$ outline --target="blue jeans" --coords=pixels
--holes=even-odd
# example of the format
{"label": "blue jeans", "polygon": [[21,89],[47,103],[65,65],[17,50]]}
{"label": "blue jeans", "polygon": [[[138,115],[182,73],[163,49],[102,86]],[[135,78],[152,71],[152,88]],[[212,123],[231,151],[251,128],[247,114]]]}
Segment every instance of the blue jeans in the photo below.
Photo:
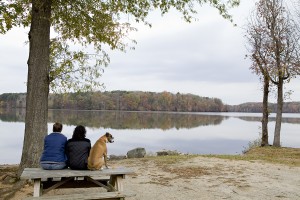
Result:
{"label": "blue jeans", "polygon": [[66,168],[66,163],[64,162],[41,162],[40,164],[43,169],[48,170],[58,170]]}

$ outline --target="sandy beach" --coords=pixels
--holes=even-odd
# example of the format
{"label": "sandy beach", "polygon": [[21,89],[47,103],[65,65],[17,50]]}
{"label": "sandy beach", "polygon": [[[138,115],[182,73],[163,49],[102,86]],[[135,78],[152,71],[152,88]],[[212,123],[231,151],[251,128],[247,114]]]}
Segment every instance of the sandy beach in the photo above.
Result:
{"label": "sandy beach", "polygon": [[[291,166],[280,164],[273,164],[262,161],[250,161],[223,159],[211,157],[197,156],[191,156],[183,159],[172,159],[164,161],[160,159],[156,158],[128,159],[109,162],[109,167],[127,167],[134,170],[135,174],[126,177],[124,185],[125,190],[135,193],[137,196],[125,198],[128,200],[186,200],[199,199],[203,200],[228,199],[237,200],[286,199],[291,199],[295,200],[300,199],[300,166]],[[9,198],[1,197],[3,199],[13,199],[17,200],[22,199],[28,196],[32,196],[33,190],[32,184],[28,183],[26,185],[18,189],[14,196]],[[8,169],[14,167],[9,165],[5,166],[1,165],[1,183],[0,187],[2,191],[10,187],[11,183],[7,182]],[[61,193],[65,194],[70,193],[80,192],[80,190],[76,191],[67,189],[50,192],[45,195],[52,195],[57,193]],[[4,176],[5,168],[6,166],[6,179]]]}

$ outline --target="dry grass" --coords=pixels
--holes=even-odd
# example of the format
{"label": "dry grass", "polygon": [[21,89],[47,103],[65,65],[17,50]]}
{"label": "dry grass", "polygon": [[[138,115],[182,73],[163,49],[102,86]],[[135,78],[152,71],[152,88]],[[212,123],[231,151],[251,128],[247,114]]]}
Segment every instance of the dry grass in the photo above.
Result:
{"label": "dry grass", "polygon": [[168,168],[163,168],[163,170],[170,173],[174,175],[176,175],[177,176],[173,178],[175,179],[181,178],[185,179],[196,178],[204,175],[208,175],[212,174],[212,170],[211,168],[191,166],[190,167],[186,167]]}
{"label": "dry grass", "polygon": [[[163,164],[161,165],[165,165],[176,164],[177,163],[186,161],[194,157],[199,156],[197,155],[173,155],[171,156],[159,156],[149,158],[151,159],[158,165]],[[146,157],[145,159],[147,159]]]}
{"label": "dry grass", "polygon": [[214,157],[226,159],[239,160],[258,160],[265,161],[271,163],[278,164],[282,164],[290,166],[300,166],[300,148],[293,148],[279,147],[281,148],[275,147],[270,147],[272,146],[268,147],[259,147],[251,148],[246,154],[242,155],[204,155],[207,157]]}
{"label": "dry grass", "polygon": [[265,161],[271,163],[278,164],[282,164],[290,166],[300,166],[300,148],[274,147],[271,146],[267,147],[254,147],[248,150],[246,154],[240,155],[182,155],[166,156],[148,157],[140,159],[139,160],[145,163],[152,161],[158,166],[172,165],[180,162],[184,162],[194,157],[200,156],[207,157],[212,157],[224,159],[237,160],[247,160],[249,161],[254,160],[258,160]]}

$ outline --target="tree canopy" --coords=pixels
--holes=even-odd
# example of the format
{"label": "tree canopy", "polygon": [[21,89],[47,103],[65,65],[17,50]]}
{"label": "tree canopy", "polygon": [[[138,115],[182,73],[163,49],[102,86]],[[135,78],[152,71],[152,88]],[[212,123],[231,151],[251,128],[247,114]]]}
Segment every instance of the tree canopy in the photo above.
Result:
{"label": "tree canopy", "polygon": [[[51,7],[51,16],[50,20],[52,29],[54,31],[51,35],[50,52],[51,52],[50,59],[49,80],[50,88],[53,92],[88,91],[95,89],[102,89],[102,84],[100,78],[104,68],[108,65],[110,60],[106,50],[108,48],[115,50],[125,51],[128,46],[135,44],[135,40],[128,38],[129,32],[137,30],[130,24],[134,22],[141,22],[151,26],[150,22],[146,19],[151,11],[160,10],[162,15],[166,13],[171,9],[179,11],[186,22],[191,22],[197,12],[196,7],[208,2],[211,6],[216,8],[223,17],[232,21],[232,19],[228,12],[229,8],[239,5],[239,0],[134,0],[127,1],[123,0],[68,0],[64,1],[60,0],[53,0]],[[14,27],[19,26],[27,27],[30,26],[32,3],[28,0],[7,0],[0,3],[0,33],[5,33]]]}

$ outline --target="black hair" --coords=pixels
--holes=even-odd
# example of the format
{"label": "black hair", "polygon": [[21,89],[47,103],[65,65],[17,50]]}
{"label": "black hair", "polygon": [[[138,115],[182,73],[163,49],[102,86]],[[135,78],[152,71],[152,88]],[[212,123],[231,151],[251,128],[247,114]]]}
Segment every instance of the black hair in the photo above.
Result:
{"label": "black hair", "polygon": [[72,137],[72,139],[79,140],[81,140],[85,138],[86,136],[86,130],[84,126],[80,125],[78,125],[74,130]]}

